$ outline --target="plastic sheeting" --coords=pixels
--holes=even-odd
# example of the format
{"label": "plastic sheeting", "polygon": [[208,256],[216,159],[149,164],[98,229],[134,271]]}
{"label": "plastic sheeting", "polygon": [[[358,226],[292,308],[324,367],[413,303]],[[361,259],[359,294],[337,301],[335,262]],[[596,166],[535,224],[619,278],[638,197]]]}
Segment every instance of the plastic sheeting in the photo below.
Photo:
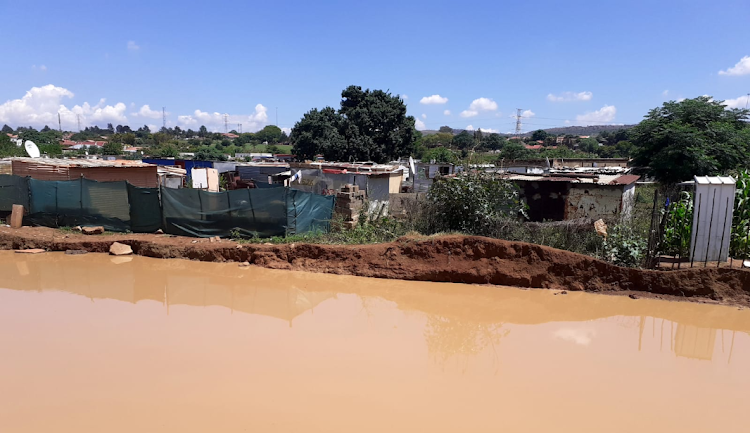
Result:
{"label": "plastic sheeting", "polygon": [[122,181],[114,182],[98,182],[91,180],[83,179],[68,181],[43,181],[29,178],[28,182],[31,193],[28,220],[31,224],[55,227],[59,227],[83,225],[100,225],[111,231],[125,231],[130,230],[130,209],[126,182]]}
{"label": "plastic sheeting", "polygon": [[0,175],[0,212],[11,212],[14,204],[22,204],[27,211],[29,208],[29,198],[28,179],[21,177],[9,175]]}
{"label": "plastic sheeting", "polygon": [[160,228],[171,234],[202,237],[219,236],[267,237],[328,231],[335,203],[334,196],[323,196],[282,187],[246,189],[214,193],[192,189],[140,188],[123,181],[113,182],[100,182],[84,179],[69,181],[45,181],[14,176],[0,176],[0,210],[11,209],[13,204],[24,204],[29,211],[26,222],[30,224],[54,227],[85,225],[100,225],[110,231],[154,232]]}

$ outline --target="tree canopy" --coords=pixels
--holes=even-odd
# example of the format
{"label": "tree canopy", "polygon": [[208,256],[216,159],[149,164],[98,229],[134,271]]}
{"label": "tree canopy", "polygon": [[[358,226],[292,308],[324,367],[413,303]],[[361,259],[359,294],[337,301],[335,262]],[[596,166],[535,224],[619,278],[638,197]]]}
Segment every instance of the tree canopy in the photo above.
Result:
{"label": "tree canopy", "polygon": [[298,158],[312,159],[318,154],[322,154],[327,160],[352,161],[373,161],[382,163],[411,153],[416,139],[413,116],[406,116],[406,106],[400,98],[382,90],[364,90],[359,86],[349,86],[343,91],[339,111],[329,107],[320,110],[314,109],[305,114],[301,120],[297,122],[292,130],[291,137],[294,152]]}
{"label": "tree canopy", "polygon": [[722,101],[716,101],[706,95],[698,98],[665,102],[663,106],[650,110],[642,122],[630,130],[630,135],[633,146],[633,155],[635,164],[646,167],[649,173],[661,182],[674,183],[689,180],[695,175],[716,175],[725,173],[729,170],[750,167],[750,126],[746,121],[750,112],[743,109],[727,109]]}

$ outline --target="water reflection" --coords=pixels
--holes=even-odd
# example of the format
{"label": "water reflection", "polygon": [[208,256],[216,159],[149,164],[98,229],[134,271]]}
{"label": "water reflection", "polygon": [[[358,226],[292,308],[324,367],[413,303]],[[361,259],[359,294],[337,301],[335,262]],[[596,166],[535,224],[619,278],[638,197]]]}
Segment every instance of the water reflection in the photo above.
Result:
{"label": "water reflection", "polygon": [[[673,303],[571,293],[565,296],[553,296],[538,291],[504,290],[492,287],[381,280],[238,267],[234,264],[201,263],[178,260],[156,260],[137,257],[112,257],[105,255],[66,256],[61,254],[25,256],[4,252],[0,263],[1,287],[26,291],[63,291],[93,299],[110,299],[133,303],[155,301],[164,304],[166,315],[173,306],[220,306],[234,312],[266,316],[286,321],[291,328],[296,318],[340,294],[357,294],[367,315],[373,315],[370,299],[382,299],[394,303],[399,310],[420,312],[426,319],[422,332],[426,347],[434,362],[443,367],[453,360],[465,372],[471,359],[483,354],[490,357],[492,368],[497,369],[501,341],[509,335],[513,326],[536,325],[553,322],[583,322],[599,320],[616,320],[620,326],[638,327],[637,349],[643,351],[644,339],[658,340],[659,350],[663,350],[665,335],[675,356],[700,360],[712,360],[716,352],[717,334],[721,332],[722,352],[731,360],[735,332],[747,333],[750,328],[750,313],[733,308],[685,303]],[[551,330],[552,338],[584,348],[599,342],[600,337],[594,327],[563,325]],[[724,329],[727,333],[727,351],[724,353]],[[652,333],[646,329],[650,319]],[[660,321],[658,335],[656,320]]]}

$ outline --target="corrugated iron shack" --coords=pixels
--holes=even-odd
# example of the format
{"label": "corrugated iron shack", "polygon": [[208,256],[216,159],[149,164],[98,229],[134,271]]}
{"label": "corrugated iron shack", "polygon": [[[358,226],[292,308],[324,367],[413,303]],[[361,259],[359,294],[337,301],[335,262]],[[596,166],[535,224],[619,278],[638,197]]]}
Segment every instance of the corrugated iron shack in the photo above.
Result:
{"label": "corrugated iron shack", "polygon": [[607,219],[620,215],[629,215],[633,205],[636,181],[640,178],[636,175],[622,174],[582,173],[575,172],[571,173],[554,173],[547,175],[511,175],[507,178],[517,184],[521,191],[521,195],[527,204],[529,219],[536,222],[569,220],[578,218]]}
{"label": "corrugated iron shack", "polygon": [[102,182],[109,181],[127,181],[133,185],[140,187],[157,187],[159,183],[156,165],[147,164],[140,161],[120,160],[58,159],[54,158],[12,158],[12,175],[24,177],[28,176],[34,179],[59,181],[64,180],[75,180],[81,177]]}

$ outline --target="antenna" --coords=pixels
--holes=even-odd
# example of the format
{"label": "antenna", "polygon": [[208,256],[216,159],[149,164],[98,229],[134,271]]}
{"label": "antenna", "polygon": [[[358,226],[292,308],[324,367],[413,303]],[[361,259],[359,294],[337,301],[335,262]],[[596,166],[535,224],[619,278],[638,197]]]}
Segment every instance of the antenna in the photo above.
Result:
{"label": "antenna", "polygon": [[226,133],[228,133],[228,114],[224,114],[225,132]]}
{"label": "antenna", "polygon": [[58,113],[58,117],[59,131],[62,132],[61,123],[61,117],[59,111]]}
{"label": "antenna", "polygon": [[81,123],[80,114],[76,114],[77,117],[78,131],[81,132]]}
{"label": "antenna", "polygon": [[166,107],[162,107],[163,126],[163,129],[166,129],[166,110],[165,112]]}
{"label": "antenna", "polygon": [[521,130],[522,123],[521,122],[521,118],[522,108],[518,108],[517,111],[516,120],[517,118],[516,123],[515,134],[518,135],[520,134]]}

